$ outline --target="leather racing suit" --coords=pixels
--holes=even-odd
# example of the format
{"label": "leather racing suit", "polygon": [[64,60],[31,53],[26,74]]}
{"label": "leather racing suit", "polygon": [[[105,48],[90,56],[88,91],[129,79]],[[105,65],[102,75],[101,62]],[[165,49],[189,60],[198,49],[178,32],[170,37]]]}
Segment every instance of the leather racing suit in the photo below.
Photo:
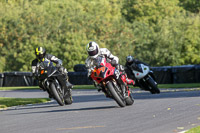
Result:
{"label": "leather racing suit", "polygon": [[[62,78],[60,78],[58,79],[61,84],[62,88],[64,88],[65,91],[71,91],[72,86],[73,87],[71,83],[68,80],[68,74],[67,69],[62,66],[62,60],[59,59],[55,56],[50,54],[46,54],[43,59],[42,61],[52,61],[50,62],[56,63],[56,67],[58,68],[58,72],[59,70],[62,74],[63,75]],[[32,71],[34,78],[35,76],[37,80],[38,77],[38,75],[39,63],[42,62],[38,59],[34,59],[32,62]],[[39,82],[39,87],[45,91],[46,91],[41,84],[40,80]]]}
{"label": "leather racing suit", "polygon": [[[121,72],[126,75],[124,70],[123,66],[118,64],[119,63],[119,59],[118,57],[113,55],[107,48],[100,48],[99,51],[100,51],[99,55],[102,56],[104,56],[108,62],[109,62],[114,66]],[[88,77],[90,78],[91,73],[94,67],[95,67],[94,63],[94,59],[89,56],[88,57],[85,62],[85,65],[88,71]],[[134,81],[130,79],[127,78],[127,82],[130,84],[134,84]],[[121,82],[119,83],[123,84],[123,81],[121,81],[121,78],[117,78],[119,79],[118,82]]]}

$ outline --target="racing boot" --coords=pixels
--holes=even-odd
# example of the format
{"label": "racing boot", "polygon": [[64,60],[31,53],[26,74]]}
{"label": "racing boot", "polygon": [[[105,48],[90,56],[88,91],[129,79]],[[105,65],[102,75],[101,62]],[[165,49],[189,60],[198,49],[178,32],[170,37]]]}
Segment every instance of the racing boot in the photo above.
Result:
{"label": "racing boot", "polygon": [[73,88],[73,86],[67,79],[66,81],[66,87],[69,88]]}
{"label": "racing boot", "polygon": [[125,75],[127,84],[129,85],[133,85],[134,87],[135,83],[134,80],[128,78],[126,74]]}
{"label": "racing boot", "polygon": [[62,66],[61,65],[58,69],[62,74],[64,78],[65,81],[66,79],[66,84],[67,88],[72,88],[73,86],[68,80],[68,74],[67,69]]}
{"label": "racing boot", "polygon": [[64,73],[64,75],[66,82],[66,86],[67,88],[71,88],[72,90],[73,86],[69,81],[69,78],[66,70]]}

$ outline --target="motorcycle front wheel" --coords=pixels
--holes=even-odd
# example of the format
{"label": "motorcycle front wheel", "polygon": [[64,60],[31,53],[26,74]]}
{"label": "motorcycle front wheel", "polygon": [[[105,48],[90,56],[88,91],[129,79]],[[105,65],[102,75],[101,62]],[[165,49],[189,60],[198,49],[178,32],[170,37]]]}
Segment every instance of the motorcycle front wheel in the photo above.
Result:
{"label": "motorcycle front wheel", "polygon": [[150,92],[153,94],[157,93],[158,95],[160,92],[160,91],[157,86],[157,85],[153,79],[152,77],[148,77],[150,78],[146,81],[150,84],[149,85],[151,88]]}
{"label": "motorcycle front wheel", "polygon": [[125,101],[122,99],[116,91],[112,83],[113,82],[108,82],[107,86],[110,92],[113,97],[113,99],[117,102],[120,107],[125,107],[126,105]]}
{"label": "motorcycle front wheel", "polygon": [[59,96],[62,94],[59,95],[58,93],[59,93],[56,88],[54,83],[51,83],[50,87],[53,94],[54,99],[55,99],[60,106],[64,106],[64,101],[63,97]]}

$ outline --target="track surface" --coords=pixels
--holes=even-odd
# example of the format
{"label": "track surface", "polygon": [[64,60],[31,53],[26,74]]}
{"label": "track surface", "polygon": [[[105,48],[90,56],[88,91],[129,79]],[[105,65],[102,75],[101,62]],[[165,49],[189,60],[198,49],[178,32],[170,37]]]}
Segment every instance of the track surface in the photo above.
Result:
{"label": "track surface", "polygon": [[[71,105],[61,107],[54,101],[48,103],[42,104],[13,107],[6,110],[0,111],[0,132],[3,133],[70,133],[119,133],[123,132],[130,133],[175,133],[200,125],[200,91],[189,91],[167,92],[161,92],[161,94],[152,95],[149,92],[139,91],[132,92],[136,102],[131,106],[121,108],[112,100],[105,97],[102,92],[98,92],[95,90],[74,90],[73,95],[74,103]],[[46,93],[39,90],[33,90],[29,91],[26,90],[22,91],[0,91],[0,97],[48,97]]]}

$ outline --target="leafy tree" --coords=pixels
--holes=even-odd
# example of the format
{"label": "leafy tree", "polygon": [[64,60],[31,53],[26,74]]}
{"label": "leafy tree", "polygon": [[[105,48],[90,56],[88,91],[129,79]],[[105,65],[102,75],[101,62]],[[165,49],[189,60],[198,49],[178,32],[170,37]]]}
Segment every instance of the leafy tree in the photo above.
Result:
{"label": "leafy tree", "polygon": [[180,0],[180,6],[183,6],[185,9],[194,13],[199,13],[200,11],[200,1],[198,0]]}
{"label": "leafy tree", "polygon": [[[120,58],[120,63],[125,64],[125,57],[130,54],[154,66],[171,65],[179,65],[196,63],[200,63],[199,57],[200,43],[200,39],[199,34],[200,30],[199,21],[198,6],[195,7],[195,11],[191,10],[190,3],[194,0],[172,0],[168,1],[162,0],[86,0],[58,0],[17,0],[13,1],[9,0],[2,0],[0,3],[0,45],[1,49],[0,56],[0,72],[7,71],[30,71],[31,61],[35,58],[34,49],[39,46],[42,46],[46,48],[48,53],[52,54],[63,60],[64,67],[71,71],[73,70],[73,66],[77,64],[84,64],[86,57],[87,59],[86,44],[91,41],[95,41],[102,47],[107,47],[112,53]],[[186,13],[185,9],[191,11]]]}

